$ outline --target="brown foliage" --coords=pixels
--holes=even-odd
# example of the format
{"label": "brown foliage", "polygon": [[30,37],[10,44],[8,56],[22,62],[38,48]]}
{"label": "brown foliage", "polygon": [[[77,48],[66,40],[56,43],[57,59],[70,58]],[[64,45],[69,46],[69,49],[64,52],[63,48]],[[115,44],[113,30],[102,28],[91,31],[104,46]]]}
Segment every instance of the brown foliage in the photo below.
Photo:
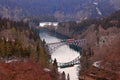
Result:
{"label": "brown foliage", "polygon": [[32,61],[27,61],[25,62],[16,62],[5,64],[7,63],[0,63],[0,80],[53,80],[50,75],[50,73],[43,71],[41,67],[40,68],[37,64],[30,62]]}

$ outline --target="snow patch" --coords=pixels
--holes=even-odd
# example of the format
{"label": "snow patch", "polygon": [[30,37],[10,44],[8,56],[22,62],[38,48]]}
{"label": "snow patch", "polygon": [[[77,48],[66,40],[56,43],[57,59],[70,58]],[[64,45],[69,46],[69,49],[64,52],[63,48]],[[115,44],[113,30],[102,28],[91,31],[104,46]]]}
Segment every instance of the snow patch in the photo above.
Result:
{"label": "snow patch", "polygon": [[102,15],[102,13],[98,7],[96,7],[96,9],[99,15]]}
{"label": "snow patch", "polygon": [[20,61],[16,59],[11,59],[13,60],[6,60],[5,63],[10,63]]}
{"label": "snow patch", "polygon": [[44,68],[45,73],[46,72],[50,72],[51,70],[47,68]]}
{"label": "snow patch", "polygon": [[101,61],[97,61],[93,63],[93,66],[97,67],[98,69],[100,66]]}
{"label": "snow patch", "polygon": [[94,5],[98,5],[98,2],[93,2]]}

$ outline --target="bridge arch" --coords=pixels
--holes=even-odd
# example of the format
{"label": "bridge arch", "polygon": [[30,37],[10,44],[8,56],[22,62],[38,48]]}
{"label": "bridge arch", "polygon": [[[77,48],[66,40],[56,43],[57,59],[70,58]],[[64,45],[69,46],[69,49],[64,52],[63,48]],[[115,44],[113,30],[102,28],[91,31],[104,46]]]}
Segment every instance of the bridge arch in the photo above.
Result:
{"label": "bridge arch", "polygon": [[58,67],[60,68],[64,68],[73,66],[80,63],[80,56],[76,57],[75,59],[65,63],[57,62]]}

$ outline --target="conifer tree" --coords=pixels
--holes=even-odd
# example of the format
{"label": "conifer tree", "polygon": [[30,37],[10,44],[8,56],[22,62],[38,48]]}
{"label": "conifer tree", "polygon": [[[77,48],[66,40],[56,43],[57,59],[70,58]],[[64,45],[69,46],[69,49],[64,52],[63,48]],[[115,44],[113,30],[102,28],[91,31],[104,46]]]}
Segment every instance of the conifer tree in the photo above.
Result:
{"label": "conifer tree", "polygon": [[70,80],[70,77],[68,72],[67,79],[68,80]]}

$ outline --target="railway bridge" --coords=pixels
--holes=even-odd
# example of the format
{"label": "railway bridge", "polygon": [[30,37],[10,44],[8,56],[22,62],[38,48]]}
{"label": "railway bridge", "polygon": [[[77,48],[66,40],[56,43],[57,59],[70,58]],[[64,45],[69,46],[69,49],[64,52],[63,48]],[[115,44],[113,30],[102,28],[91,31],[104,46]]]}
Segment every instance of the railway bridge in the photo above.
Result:
{"label": "railway bridge", "polygon": [[76,39],[68,39],[64,40],[61,40],[63,41],[53,43],[49,43],[45,44],[47,50],[51,53],[52,53],[58,48],[64,45],[74,45],[80,47],[84,47],[82,46],[86,45],[87,42],[86,39],[74,40]]}

